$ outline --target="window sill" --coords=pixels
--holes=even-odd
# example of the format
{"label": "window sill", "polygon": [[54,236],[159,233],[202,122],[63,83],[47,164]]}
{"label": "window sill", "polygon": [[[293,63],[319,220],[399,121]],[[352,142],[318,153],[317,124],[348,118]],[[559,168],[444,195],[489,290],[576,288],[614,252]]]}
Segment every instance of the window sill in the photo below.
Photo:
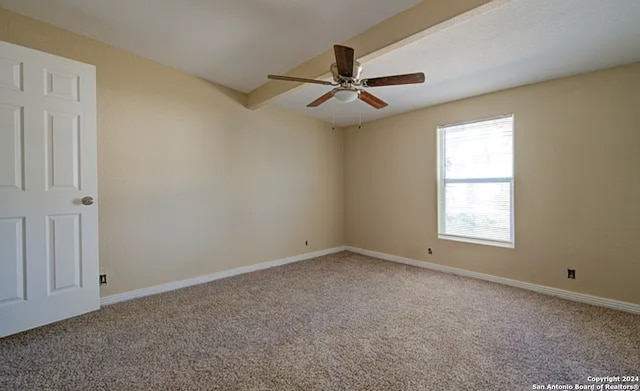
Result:
{"label": "window sill", "polygon": [[515,242],[504,242],[472,238],[450,235],[438,234],[438,239],[442,239],[447,240],[462,242],[474,244],[486,245],[491,246],[507,248],[515,248]]}

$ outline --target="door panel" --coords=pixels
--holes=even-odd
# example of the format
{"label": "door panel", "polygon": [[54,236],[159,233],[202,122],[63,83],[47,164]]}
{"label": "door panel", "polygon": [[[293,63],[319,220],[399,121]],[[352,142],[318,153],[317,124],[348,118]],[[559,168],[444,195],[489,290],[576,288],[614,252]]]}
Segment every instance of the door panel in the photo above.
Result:
{"label": "door panel", "polygon": [[[98,258],[97,150],[95,67],[0,41],[0,337],[94,310],[99,309]],[[86,207],[79,201],[85,196],[92,196],[97,202]]]}
{"label": "door panel", "polygon": [[80,215],[68,215],[48,216],[47,242],[47,258],[49,282],[49,294],[67,289],[80,288],[82,285],[81,277],[80,230]]}
{"label": "door panel", "polygon": [[0,305],[12,303],[26,299],[24,280],[25,276],[25,258],[24,249],[25,243],[24,218],[1,218],[0,221],[0,254]]}
{"label": "door panel", "polygon": [[45,69],[45,77],[46,83],[45,92],[45,96],[53,97],[73,101],[79,101],[79,75],[67,74],[53,70]]}
{"label": "door panel", "polygon": [[19,191],[24,190],[23,185],[24,172],[23,159],[24,152],[23,145],[22,107],[4,104],[0,104],[0,191]]}
{"label": "door panel", "polygon": [[80,146],[79,142],[80,136],[79,119],[78,115],[59,113],[46,113],[45,128],[46,126],[46,143],[45,147],[46,151],[47,177],[48,190],[81,190],[80,183]]}
{"label": "door panel", "polygon": [[22,62],[0,56],[0,88],[17,90],[22,92]]}

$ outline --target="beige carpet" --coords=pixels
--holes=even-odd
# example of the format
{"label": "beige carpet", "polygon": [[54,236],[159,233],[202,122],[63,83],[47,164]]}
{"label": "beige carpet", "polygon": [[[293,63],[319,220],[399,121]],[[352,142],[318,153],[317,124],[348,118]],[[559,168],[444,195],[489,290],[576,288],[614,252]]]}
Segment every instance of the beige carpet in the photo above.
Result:
{"label": "beige carpet", "polygon": [[587,376],[640,375],[640,316],[571,302],[505,286],[419,269],[345,252],[106,307],[100,311],[0,340],[0,390],[440,390],[531,390],[533,384],[586,382]]}

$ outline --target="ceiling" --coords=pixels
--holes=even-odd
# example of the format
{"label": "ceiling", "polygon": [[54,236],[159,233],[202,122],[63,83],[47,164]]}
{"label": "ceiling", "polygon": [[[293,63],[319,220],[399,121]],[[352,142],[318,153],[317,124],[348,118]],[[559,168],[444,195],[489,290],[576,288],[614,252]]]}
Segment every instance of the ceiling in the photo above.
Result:
{"label": "ceiling", "polygon": [[267,73],[282,73],[323,52],[335,42],[343,41],[420,2],[420,0],[324,0],[320,1],[298,0],[60,0],[0,0],[0,7],[49,23],[207,79],[242,92],[247,92],[267,82]]}
{"label": "ceiling", "polygon": [[380,56],[364,64],[363,77],[424,71],[427,81],[422,85],[417,85],[371,88],[367,90],[389,102],[389,106],[378,111],[359,101],[343,104],[333,99],[317,108],[306,108],[306,104],[328,91],[330,87],[307,85],[275,100],[279,104],[331,123],[335,116],[335,125],[342,126],[357,124],[362,116],[364,122],[432,105],[547,80],[596,70],[633,62],[640,61],[640,0],[515,0],[475,17]]}
{"label": "ceiling", "polygon": [[[306,104],[329,90],[327,86],[307,85],[275,98],[274,103],[340,126],[353,125],[436,104],[542,81],[640,61],[640,0],[500,0],[487,12],[481,13],[392,50],[388,50],[364,64],[363,77],[369,77],[423,71],[428,81],[422,85],[371,88],[371,92],[390,103],[387,108],[376,110],[359,101],[342,105],[334,99],[317,108],[306,108]],[[0,6],[98,40],[243,92],[248,92],[265,83],[267,73],[282,74],[329,49],[333,43],[342,42],[392,16],[419,3],[419,0],[327,0],[319,1],[297,0],[0,0]]]}

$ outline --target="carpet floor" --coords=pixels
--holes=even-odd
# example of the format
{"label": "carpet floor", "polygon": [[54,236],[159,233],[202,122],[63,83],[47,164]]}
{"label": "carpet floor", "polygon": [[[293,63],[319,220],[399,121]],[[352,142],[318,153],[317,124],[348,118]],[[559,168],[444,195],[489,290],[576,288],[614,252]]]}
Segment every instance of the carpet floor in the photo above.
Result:
{"label": "carpet floor", "polygon": [[344,252],[105,307],[99,311],[16,335],[0,340],[0,390],[465,390],[532,390],[534,384],[589,384],[588,376],[640,375],[640,316],[568,301],[497,284],[445,274]]}

